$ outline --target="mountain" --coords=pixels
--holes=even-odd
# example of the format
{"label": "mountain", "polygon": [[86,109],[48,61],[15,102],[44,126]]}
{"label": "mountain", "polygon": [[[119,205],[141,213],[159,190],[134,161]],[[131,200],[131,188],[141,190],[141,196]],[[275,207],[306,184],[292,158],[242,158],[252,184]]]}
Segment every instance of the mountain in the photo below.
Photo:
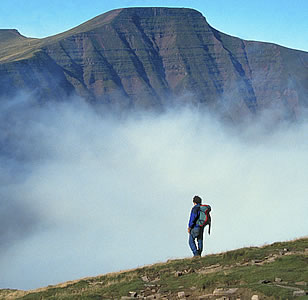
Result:
{"label": "mountain", "polygon": [[239,249],[223,253],[209,255],[196,259],[184,259],[170,260],[165,263],[161,263],[121,272],[85,278],[35,290],[27,291],[4,289],[0,290],[0,299],[129,299],[133,298],[150,299],[226,299],[232,300],[239,299],[245,300],[272,299],[307,299],[308,291],[308,237],[292,241],[276,243],[262,247],[252,247]]}
{"label": "mountain", "polygon": [[161,109],[169,105],[191,104],[222,112],[234,120],[250,114],[254,114],[267,108],[280,108],[283,113],[282,118],[297,118],[301,111],[308,107],[308,53],[290,49],[269,43],[247,41],[221,33],[209,25],[201,13],[193,9],[155,7],[157,8],[127,8],[110,11],[66,32],[42,39],[25,38],[15,30],[0,30],[0,98],[12,97],[21,90],[29,92],[42,101],[50,99],[64,99],[70,95],[78,94],[91,103],[101,103],[121,109]]}

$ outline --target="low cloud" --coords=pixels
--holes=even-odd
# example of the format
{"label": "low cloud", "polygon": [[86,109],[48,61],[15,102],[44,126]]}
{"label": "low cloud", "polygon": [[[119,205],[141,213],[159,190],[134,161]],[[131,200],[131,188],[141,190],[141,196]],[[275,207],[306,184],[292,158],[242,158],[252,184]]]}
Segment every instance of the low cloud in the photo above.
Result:
{"label": "low cloud", "polygon": [[201,113],[192,108],[170,110],[162,114],[136,113],[120,118],[110,113],[99,113],[78,99],[39,107],[32,105],[29,97],[21,96],[12,101],[1,103],[1,133],[0,137],[1,153],[1,201],[0,288],[30,289],[60,282],[143,265],[174,258],[191,256],[186,229],[193,197],[196,193],[212,206],[213,223],[211,236],[205,236],[205,247],[207,254],[245,246],[256,245],[294,238],[306,235],[308,226],[307,216],[308,144],[306,124],[283,124],[270,131],[261,124],[270,124],[263,120],[248,122],[237,128],[222,123],[207,113]]}

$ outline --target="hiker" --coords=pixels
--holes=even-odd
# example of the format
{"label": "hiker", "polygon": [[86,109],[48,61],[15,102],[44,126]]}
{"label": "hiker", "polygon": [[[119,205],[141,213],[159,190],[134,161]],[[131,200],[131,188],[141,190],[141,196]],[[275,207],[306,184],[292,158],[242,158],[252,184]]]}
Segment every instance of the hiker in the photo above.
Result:
{"label": "hiker", "polygon": [[[209,235],[210,233],[210,226],[211,218],[209,212],[211,211],[211,207],[208,205],[202,205],[202,199],[198,196],[193,196],[193,203],[194,205],[191,211],[188,227],[189,239],[189,245],[193,253],[194,257],[200,257],[203,249],[203,235],[205,226],[209,224]],[[195,241],[197,238],[197,246]]]}

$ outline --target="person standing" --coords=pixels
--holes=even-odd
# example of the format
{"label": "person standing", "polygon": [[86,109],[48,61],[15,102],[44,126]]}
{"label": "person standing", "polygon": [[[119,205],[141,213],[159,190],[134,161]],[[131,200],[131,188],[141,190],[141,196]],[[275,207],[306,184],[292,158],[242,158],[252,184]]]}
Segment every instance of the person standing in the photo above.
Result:
{"label": "person standing", "polygon": [[[194,206],[191,210],[188,226],[189,240],[189,245],[193,253],[194,257],[200,257],[202,253],[203,247],[203,241],[204,225],[210,224],[210,218],[209,213],[208,211],[208,217],[206,217],[206,212],[204,215],[203,212],[203,207],[209,207],[210,212],[210,206],[206,205],[202,205],[202,209],[201,211],[202,217],[200,217],[200,208],[202,201],[201,197],[197,196],[193,196],[193,202]],[[197,239],[197,243],[196,245],[196,241]]]}

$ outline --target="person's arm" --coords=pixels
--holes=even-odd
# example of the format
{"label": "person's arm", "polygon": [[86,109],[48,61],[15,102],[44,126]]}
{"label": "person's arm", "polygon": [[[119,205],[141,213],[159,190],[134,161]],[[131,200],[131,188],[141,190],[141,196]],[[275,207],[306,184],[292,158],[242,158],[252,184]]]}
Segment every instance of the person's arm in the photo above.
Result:
{"label": "person's arm", "polygon": [[196,206],[192,208],[189,221],[188,228],[188,233],[190,233],[190,231],[195,225],[198,218],[198,211]]}

